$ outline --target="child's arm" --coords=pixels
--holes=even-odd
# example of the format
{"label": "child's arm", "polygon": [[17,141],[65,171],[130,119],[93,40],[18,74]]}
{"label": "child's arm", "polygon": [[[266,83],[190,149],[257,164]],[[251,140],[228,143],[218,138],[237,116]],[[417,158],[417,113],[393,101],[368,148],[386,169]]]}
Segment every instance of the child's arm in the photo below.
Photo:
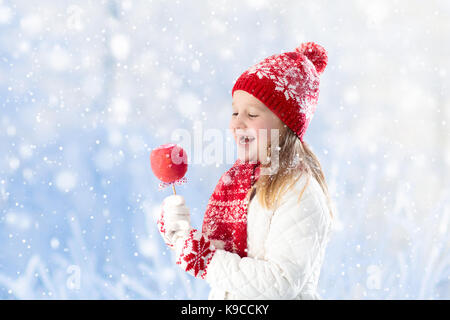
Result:
{"label": "child's arm", "polygon": [[266,244],[266,253],[264,261],[248,257],[240,258],[239,255],[222,250],[217,249],[209,264],[205,279],[211,286],[222,289],[238,296],[250,299],[291,299],[295,297],[301,292],[304,285],[316,269],[321,267],[317,265],[322,250],[326,244],[328,228],[330,227],[329,213],[319,200],[317,191],[310,183],[306,189],[300,202],[296,202],[300,191],[296,188],[286,194],[286,200],[274,213]]}

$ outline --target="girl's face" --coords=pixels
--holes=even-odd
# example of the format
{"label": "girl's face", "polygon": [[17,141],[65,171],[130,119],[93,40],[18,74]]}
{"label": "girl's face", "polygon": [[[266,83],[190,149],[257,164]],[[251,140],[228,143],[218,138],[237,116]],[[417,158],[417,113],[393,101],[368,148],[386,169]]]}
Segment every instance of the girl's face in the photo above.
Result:
{"label": "girl's face", "polygon": [[232,114],[230,124],[230,129],[233,133],[233,135],[238,147],[238,158],[244,161],[253,161],[258,160],[262,163],[265,163],[267,159],[267,150],[271,145],[272,141],[271,137],[275,135],[279,138],[279,133],[284,126],[283,122],[268,108],[259,100],[252,95],[242,90],[238,90],[233,93]]}

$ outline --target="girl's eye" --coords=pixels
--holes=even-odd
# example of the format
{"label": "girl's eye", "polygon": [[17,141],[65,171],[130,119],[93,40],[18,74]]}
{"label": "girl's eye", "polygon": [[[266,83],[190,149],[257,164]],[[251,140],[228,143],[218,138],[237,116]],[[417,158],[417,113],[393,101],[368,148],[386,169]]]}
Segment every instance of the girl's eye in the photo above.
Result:
{"label": "girl's eye", "polygon": [[[254,118],[254,117],[258,117],[258,115],[248,114],[248,116]],[[232,113],[232,116],[236,116],[239,114],[237,113]]]}

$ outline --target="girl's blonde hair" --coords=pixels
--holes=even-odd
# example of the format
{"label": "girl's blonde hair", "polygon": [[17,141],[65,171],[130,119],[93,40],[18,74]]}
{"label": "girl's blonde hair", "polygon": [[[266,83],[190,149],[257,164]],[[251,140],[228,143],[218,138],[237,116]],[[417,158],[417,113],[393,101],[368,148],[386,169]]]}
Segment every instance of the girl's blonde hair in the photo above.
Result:
{"label": "girl's blonde hair", "polygon": [[[321,187],[326,197],[331,217],[333,216],[331,201],[323,172],[319,161],[306,142],[301,142],[300,140],[291,129],[284,125],[282,130],[280,130],[279,143],[279,166],[277,171],[271,175],[261,175],[257,181],[249,191],[247,195],[250,201],[257,193],[259,202],[264,208],[272,210],[279,206],[279,201],[286,192],[293,187],[298,180],[305,174],[307,177],[307,182],[298,196],[299,202],[311,178],[315,178]],[[265,167],[270,167],[271,163],[270,148],[268,151],[268,163],[261,164]]]}

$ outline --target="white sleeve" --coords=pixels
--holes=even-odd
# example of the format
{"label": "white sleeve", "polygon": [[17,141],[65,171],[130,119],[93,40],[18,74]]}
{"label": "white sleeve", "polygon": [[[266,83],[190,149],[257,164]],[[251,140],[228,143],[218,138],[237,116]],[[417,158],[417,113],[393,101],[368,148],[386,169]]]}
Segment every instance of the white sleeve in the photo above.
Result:
{"label": "white sleeve", "polygon": [[320,268],[321,261],[320,254],[326,244],[330,223],[329,214],[318,199],[317,190],[311,187],[311,181],[304,192],[300,202],[297,201],[300,194],[300,190],[296,187],[285,194],[284,199],[273,215],[266,244],[266,254],[263,260],[247,257],[242,258],[238,255],[224,250],[217,250],[207,268],[206,281],[212,286],[229,292],[235,295],[249,299],[292,299],[300,293],[304,285],[316,268]]}

